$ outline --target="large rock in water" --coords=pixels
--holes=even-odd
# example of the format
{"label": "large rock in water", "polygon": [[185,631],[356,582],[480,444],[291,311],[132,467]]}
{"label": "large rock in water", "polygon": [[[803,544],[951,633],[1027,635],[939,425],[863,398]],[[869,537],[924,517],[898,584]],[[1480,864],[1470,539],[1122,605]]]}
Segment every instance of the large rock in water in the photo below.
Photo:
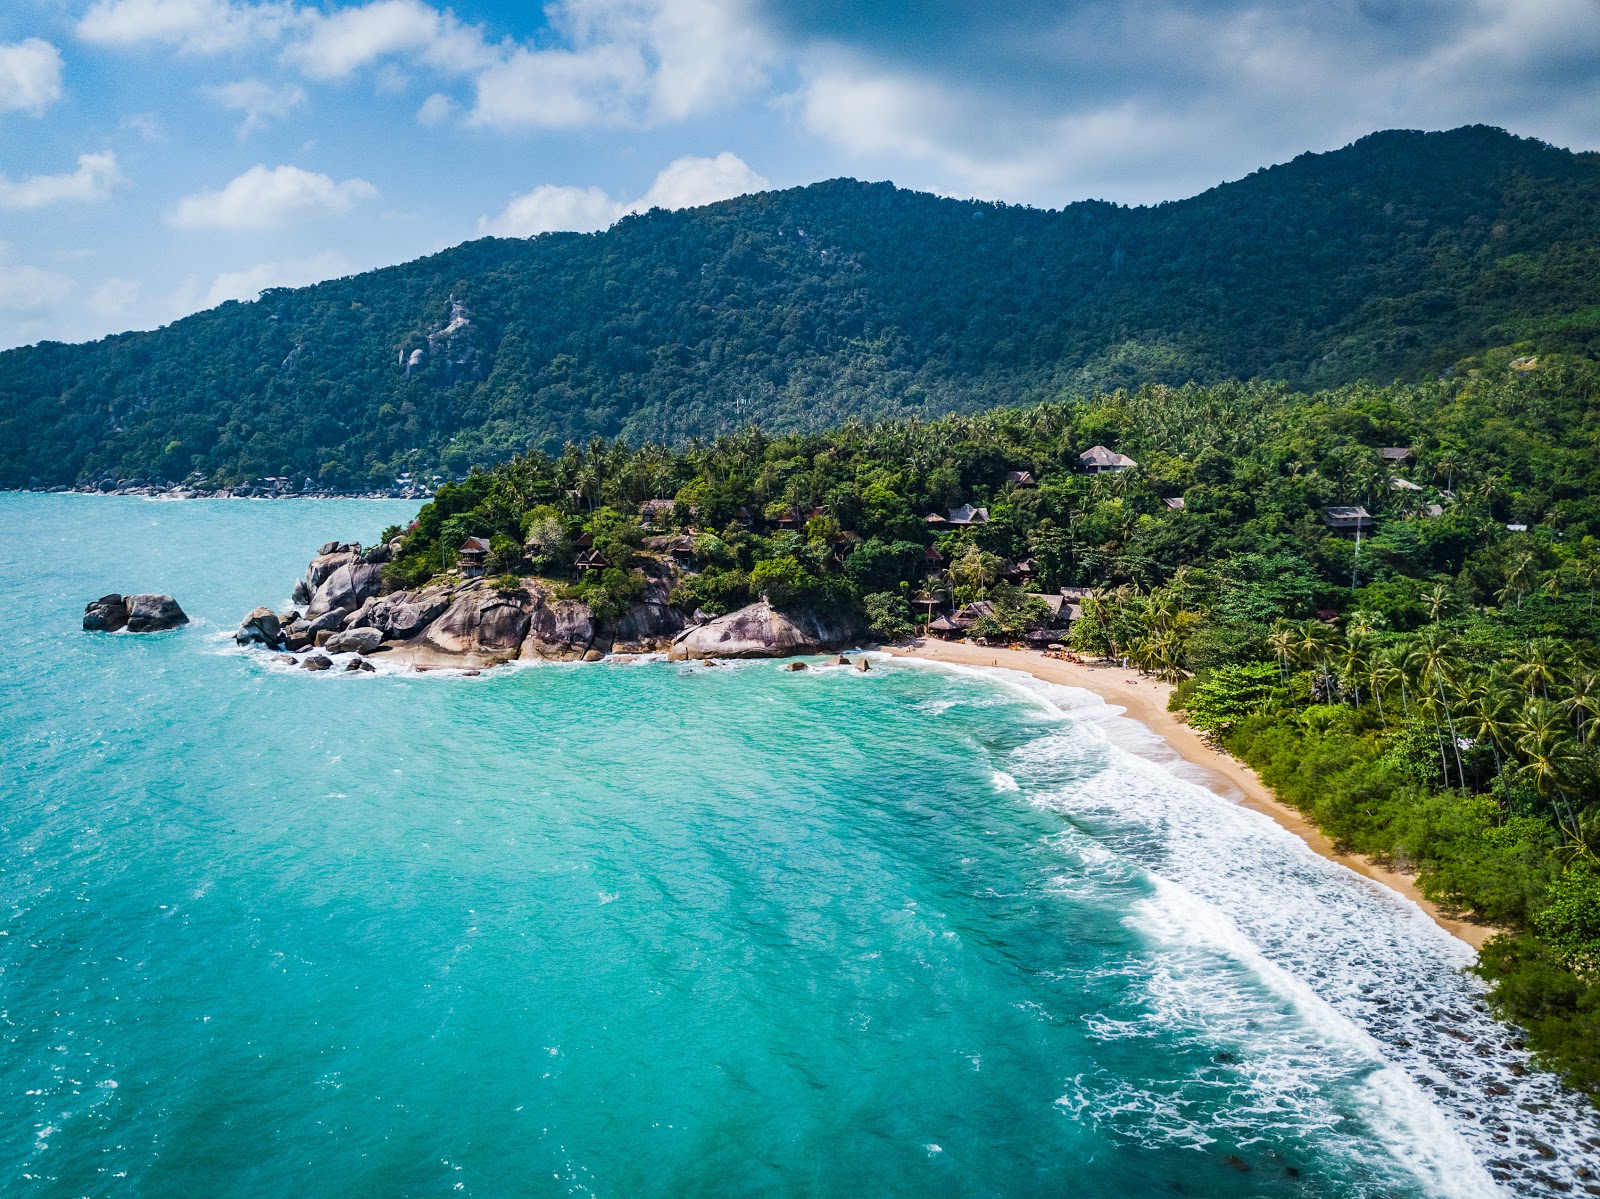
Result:
{"label": "large rock in water", "polygon": [[368,599],[377,595],[381,586],[381,567],[375,564],[361,564],[352,561],[338,567],[318,585],[307,609],[307,618],[313,619],[335,608],[342,608],[347,612],[355,612]]}
{"label": "large rock in water", "polygon": [[671,659],[740,658],[778,657],[818,652],[842,647],[856,640],[859,630],[848,620],[828,621],[809,611],[781,612],[764,600],[682,631],[674,641],[668,653]]}
{"label": "large rock in water", "polygon": [[259,643],[275,648],[281,647],[284,641],[281,623],[277,615],[268,607],[258,606],[245,617],[235,639],[241,644]]}
{"label": "large rock in water", "polygon": [[163,594],[138,594],[122,597],[128,609],[127,631],[135,633],[162,631],[190,623],[189,619],[172,596]]}
{"label": "large rock in water", "polygon": [[123,596],[117,592],[103,596],[86,605],[81,627],[86,631],[118,631],[126,626],[129,613]]}
{"label": "large rock in water", "polygon": [[353,652],[364,655],[373,653],[381,643],[383,634],[379,630],[368,627],[359,627],[334,634],[324,643],[323,648],[327,653]]}

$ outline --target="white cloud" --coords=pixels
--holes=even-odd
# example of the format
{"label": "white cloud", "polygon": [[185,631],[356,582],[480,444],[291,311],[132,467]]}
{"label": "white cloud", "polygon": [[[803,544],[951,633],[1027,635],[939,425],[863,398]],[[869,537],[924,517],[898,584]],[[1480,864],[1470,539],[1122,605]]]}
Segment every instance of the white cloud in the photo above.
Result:
{"label": "white cloud", "polygon": [[594,124],[647,125],[679,120],[729,102],[763,81],[777,51],[744,0],[567,0],[546,10],[551,24],[566,36],[567,48],[514,50],[475,75],[477,97],[469,123],[496,128],[576,128]]}
{"label": "white cloud", "polygon": [[231,299],[254,301],[264,289],[276,287],[299,287],[352,273],[354,269],[344,257],[334,252],[326,252],[312,257],[283,263],[275,262],[260,263],[242,270],[218,274],[200,306],[210,308]]}
{"label": "white cloud", "polygon": [[543,185],[514,198],[498,216],[479,218],[478,231],[482,234],[511,237],[527,237],[554,231],[594,232],[608,227],[626,215],[656,208],[675,209],[702,205],[767,188],[770,183],[734,154],[724,152],[715,158],[687,157],[678,159],[662,170],[644,196],[630,202],[612,200],[602,189]]}
{"label": "white cloud", "polygon": [[296,15],[290,3],[238,4],[225,0],[96,0],[78,23],[77,33],[84,40],[103,45],[130,47],[152,42],[170,44],[192,54],[214,53],[251,43],[276,40]]}
{"label": "white cloud", "polygon": [[8,266],[0,263],[0,310],[27,311],[45,308],[63,301],[74,289],[74,281],[68,276],[31,266]]}
{"label": "white cloud", "polygon": [[106,319],[119,315],[138,302],[141,290],[140,284],[136,281],[119,278],[109,278],[88,298],[87,306],[91,312]]}
{"label": "white cloud", "polygon": [[426,46],[438,35],[443,18],[433,8],[416,0],[376,0],[368,4],[339,10],[330,15],[315,14],[310,36],[286,50],[285,59],[298,66],[310,78],[323,80],[340,78],[382,57],[398,52],[418,50]]}
{"label": "white cloud", "polygon": [[630,207],[634,211],[646,211],[651,208],[679,209],[698,206],[770,188],[769,180],[755,172],[739,157],[729,152],[724,152],[713,158],[683,157],[670,164],[658,174],[651,188]]}
{"label": "white cloud", "polygon": [[227,108],[243,112],[246,117],[238,132],[241,137],[266,124],[269,119],[285,117],[308,101],[304,89],[293,85],[277,88],[253,78],[203,89],[203,93]]}
{"label": "white cloud", "polygon": [[483,217],[478,220],[478,231],[482,234],[509,237],[530,237],[540,233],[558,231],[594,232],[608,227],[628,211],[627,205],[613,200],[602,189],[542,185],[529,192],[513,198],[499,215],[493,218]]}
{"label": "white cloud", "polygon": [[118,168],[114,152],[106,151],[101,153],[79,155],[77,170],[67,174],[31,176],[14,182],[0,175],[0,209],[26,210],[39,208],[65,201],[93,202],[107,199],[116,185],[125,181]]}
{"label": "white cloud", "polygon": [[39,114],[62,95],[61,79],[63,66],[61,54],[55,46],[38,38],[28,38],[18,43],[0,44],[0,112],[24,110]]}
{"label": "white cloud", "polygon": [[454,102],[445,94],[435,93],[426,99],[417,112],[417,122],[428,127],[438,126],[448,119],[455,107]]}
{"label": "white cloud", "polygon": [[167,220],[177,228],[253,231],[281,228],[299,216],[348,213],[358,202],[377,196],[377,189],[363,179],[353,178],[338,184],[328,176],[285,165],[270,169],[258,163],[219,190],[209,189],[180,199]]}

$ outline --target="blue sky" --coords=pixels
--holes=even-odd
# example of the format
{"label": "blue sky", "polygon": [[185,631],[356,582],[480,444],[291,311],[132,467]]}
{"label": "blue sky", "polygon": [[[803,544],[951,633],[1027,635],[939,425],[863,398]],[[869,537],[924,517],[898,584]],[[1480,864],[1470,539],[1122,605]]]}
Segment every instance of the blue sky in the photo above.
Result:
{"label": "blue sky", "polygon": [[1141,0],[1137,3],[1024,0],[554,0],[547,4],[471,0],[449,7],[426,0],[7,0],[0,8],[0,347],[155,326],[227,299],[401,261],[482,235],[602,228],[632,208],[703,203],[753,189],[852,175],[926,190],[1054,207],[1087,196],[1140,204],[1180,197],[1308,149],[1332,149],[1374,129],[1491,123],[1577,149],[1600,148],[1600,0]]}

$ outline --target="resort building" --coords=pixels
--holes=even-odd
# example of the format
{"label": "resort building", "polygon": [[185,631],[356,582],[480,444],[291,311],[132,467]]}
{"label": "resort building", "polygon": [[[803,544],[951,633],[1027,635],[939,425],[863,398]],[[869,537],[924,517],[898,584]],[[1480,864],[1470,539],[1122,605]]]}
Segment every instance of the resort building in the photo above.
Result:
{"label": "resort building", "polygon": [[1079,467],[1089,473],[1121,472],[1137,467],[1137,461],[1100,445],[1096,445],[1078,456]]}
{"label": "resort building", "polygon": [[1005,482],[1021,487],[1029,487],[1034,486],[1036,482],[1033,475],[1027,471],[1007,471]]}
{"label": "resort building", "polygon": [[464,577],[480,577],[485,574],[487,558],[490,552],[489,541],[485,538],[474,536],[466,539],[458,553],[458,569]]}
{"label": "resort building", "polygon": [[964,504],[960,508],[949,511],[948,522],[950,526],[965,527],[989,523],[989,510],[985,507],[975,507],[970,504]]}
{"label": "resort building", "polygon": [[1413,451],[1412,447],[1381,447],[1378,452],[1380,459],[1385,462],[1400,462],[1411,458]]}
{"label": "resort building", "polygon": [[1329,529],[1342,534],[1346,533],[1357,534],[1371,531],[1375,526],[1375,521],[1365,508],[1360,506],[1332,506],[1325,510],[1324,522]]}
{"label": "resort building", "polygon": [[1180,511],[1185,509],[1185,499],[1182,497],[1169,497],[1162,500],[1163,505],[1169,510]]}

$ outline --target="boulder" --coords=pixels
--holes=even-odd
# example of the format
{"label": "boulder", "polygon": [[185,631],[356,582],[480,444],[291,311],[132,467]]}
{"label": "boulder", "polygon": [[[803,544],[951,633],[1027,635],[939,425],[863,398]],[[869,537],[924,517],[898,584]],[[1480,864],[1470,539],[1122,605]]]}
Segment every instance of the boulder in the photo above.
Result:
{"label": "boulder", "polygon": [[807,664],[803,662],[796,661],[787,664],[783,669],[793,672],[796,671],[804,671],[808,669]]}
{"label": "boulder", "polygon": [[578,659],[591,648],[595,648],[596,628],[592,612],[587,604],[573,600],[554,600],[542,593],[537,594],[530,613],[526,636],[518,652],[520,658],[566,660]]}
{"label": "boulder", "polygon": [[712,657],[733,658],[779,657],[815,653],[848,645],[858,637],[858,631],[852,622],[842,619],[825,619],[809,609],[784,613],[763,600],[716,618],[703,625],[688,627],[676,637],[669,651],[669,657],[675,660]]}
{"label": "boulder", "polygon": [[603,660],[606,655],[598,649],[592,648],[582,654],[582,661],[587,662],[597,662]]}
{"label": "boulder", "polygon": [[292,603],[303,606],[308,605],[312,597],[312,590],[305,578],[297,579],[290,598]]}
{"label": "boulder", "polygon": [[189,623],[189,619],[172,596],[163,594],[137,594],[123,597],[128,609],[127,631],[137,633],[163,631]]}
{"label": "boulder", "polygon": [[377,649],[382,640],[383,634],[378,629],[363,627],[348,630],[334,634],[328,638],[323,647],[328,653],[338,653],[353,652],[359,654],[370,654]]}
{"label": "boulder", "polygon": [[326,631],[333,632],[338,631],[349,614],[344,608],[335,608],[309,620],[304,619],[291,626],[291,631],[298,631],[313,639],[318,632]]}
{"label": "boulder", "polygon": [[865,657],[860,657],[856,663],[856,668],[862,673],[870,671],[870,661]]}
{"label": "boulder", "polygon": [[129,612],[123,596],[114,592],[104,596],[86,605],[81,627],[86,631],[102,631],[113,632],[124,628],[128,622]]}
{"label": "boulder", "polygon": [[280,646],[283,642],[282,625],[278,616],[268,607],[258,606],[244,617],[235,639],[241,644],[256,643],[274,647]]}
{"label": "boulder", "polygon": [[416,593],[400,592],[374,599],[366,604],[361,614],[363,626],[378,629],[387,636],[399,640],[410,639],[450,608],[451,592],[447,587],[424,588]]}
{"label": "boulder", "polygon": [[394,554],[390,544],[380,543],[364,551],[360,556],[360,562],[364,564],[384,564],[389,562]]}
{"label": "boulder", "polygon": [[459,654],[481,654],[508,660],[516,656],[528,632],[530,617],[522,602],[527,595],[507,596],[491,589],[473,588],[462,592],[444,613],[426,627],[420,636],[422,641],[443,652]]}
{"label": "boulder", "polygon": [[357,657],[350,660],[345,667],[346,672],[358,671],[371,672],[375,672],[376,668],[363,657]]}
{"label": "boulder", "polygon": [[335,543],[335,548],[325,553],[320,553],[309,563],[305,581],[308,591],[314,593],[321,584],[338,569],[356,561],[355,555],[339,551]]}
{"label": "boulder", "polygon": [[311,655],[300,661],[301,668],[312,671],[327,671],[333,666],[332,660],[325,655],[320,653]]}
{"label": "boulder", "polygon": [[318,585],[307,610],[307,617],[315,618],[335,608],[343,609],[347,613],[354,612],[369,598],[376,596],[381,586],[381,567],[352,561],[339,566]]}

